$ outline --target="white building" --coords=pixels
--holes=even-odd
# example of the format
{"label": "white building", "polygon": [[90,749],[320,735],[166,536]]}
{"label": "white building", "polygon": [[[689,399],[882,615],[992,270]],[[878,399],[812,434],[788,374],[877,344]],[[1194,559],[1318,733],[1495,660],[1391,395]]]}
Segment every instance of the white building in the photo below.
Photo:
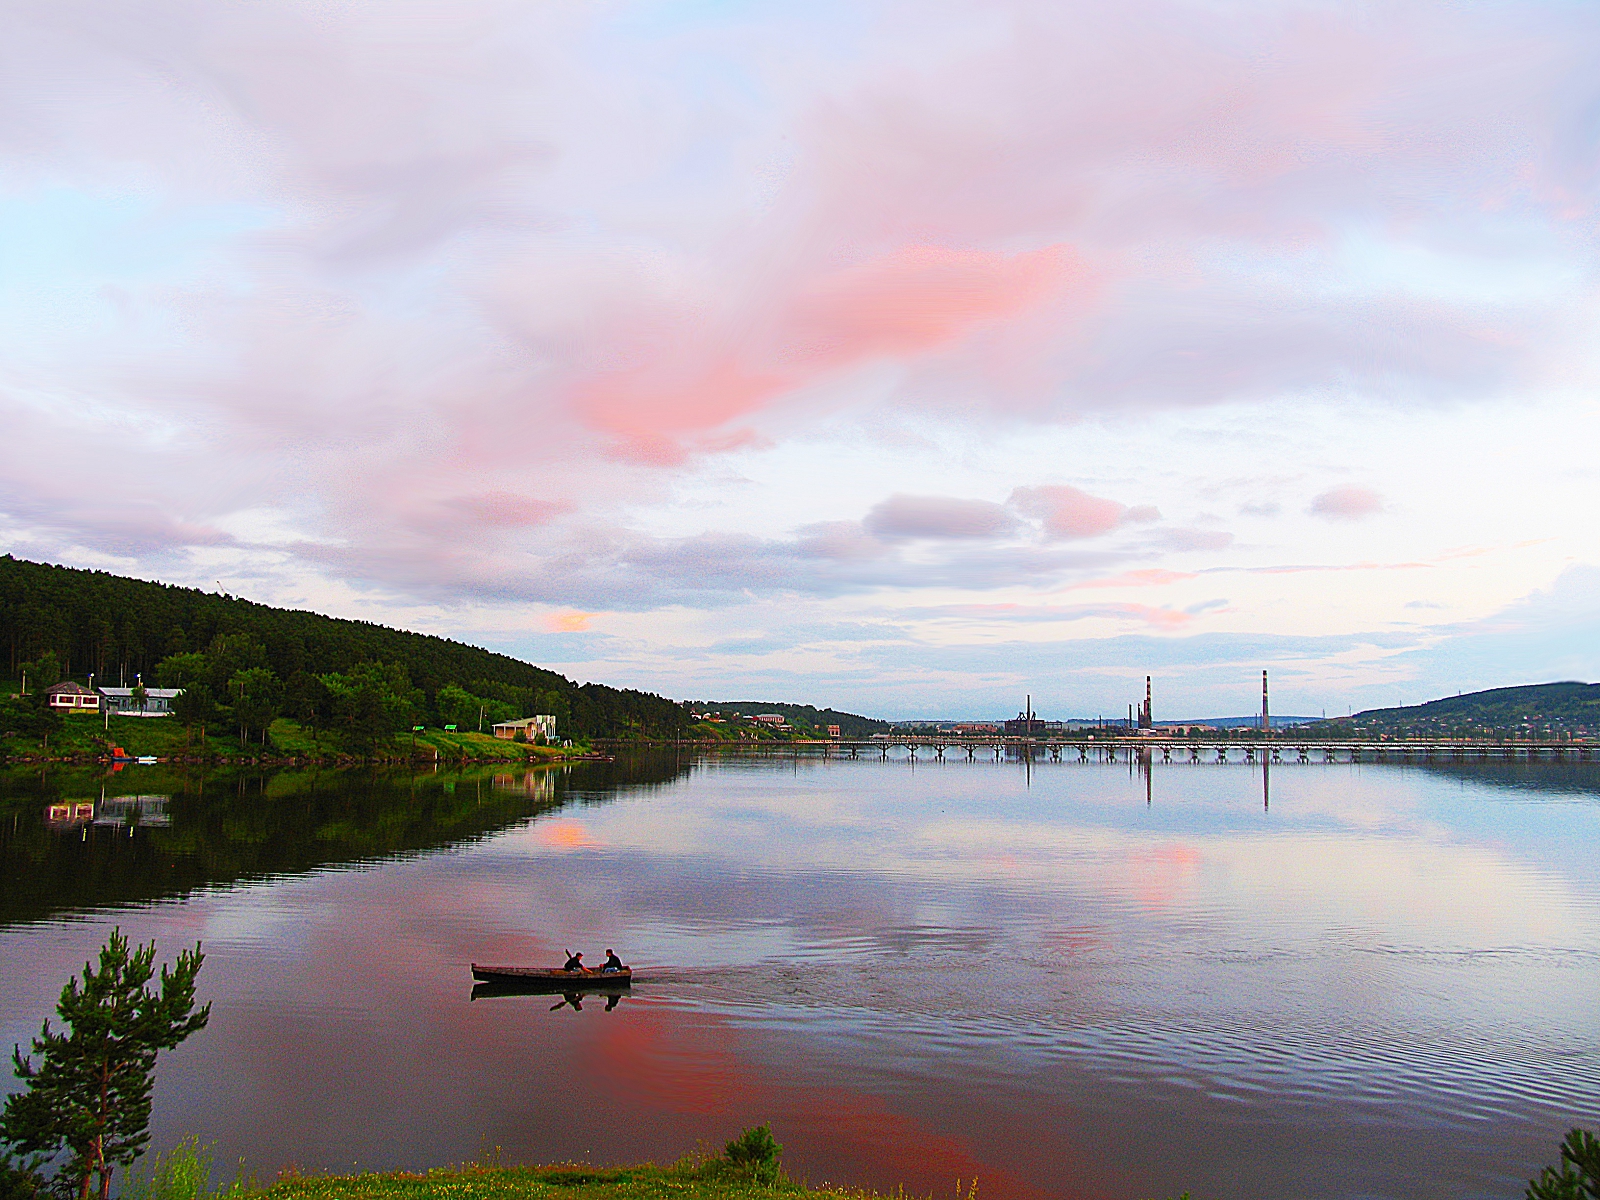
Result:
{"label": "white building", "polygon": [[88,688],[75,682],[67,681],[50,686],[44,690],[47,705],[52,709],[65,710],[98,711],[100,702],[98,696]]}
{"label": "white building", "polygon": [[133,694],[135,689],[124,687],[102,687],[97,689],[104,699],[107,711],[121,715],[155,717],[170,715],[173,702],[183,689],[155,688],[146,688],[143,706],[136,703]]}

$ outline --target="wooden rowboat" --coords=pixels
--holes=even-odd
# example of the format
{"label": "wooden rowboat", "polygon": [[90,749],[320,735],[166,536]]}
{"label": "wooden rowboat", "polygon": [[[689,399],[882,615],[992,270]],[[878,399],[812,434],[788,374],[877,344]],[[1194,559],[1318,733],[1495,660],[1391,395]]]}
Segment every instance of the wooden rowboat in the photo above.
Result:
{"label": "wooden rowboat", "polygon": [[481,982],[519,985],[530,988],[543,988],[551,990],[591,990],[598,988],[630,986],[632,974],[631,968],[625,967],[620,970],[584,969],[570,971],[558,968],[480,966],[474,962],[471,966],[473,977]]}

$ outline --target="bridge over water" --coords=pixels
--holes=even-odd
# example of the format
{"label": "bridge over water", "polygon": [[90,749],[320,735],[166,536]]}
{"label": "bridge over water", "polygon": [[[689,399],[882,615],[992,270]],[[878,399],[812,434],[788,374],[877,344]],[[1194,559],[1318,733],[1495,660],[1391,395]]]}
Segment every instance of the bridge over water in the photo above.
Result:
{"label": "bridge over water", "polygon": [[1195,763],[1451,761],[1600,761],[1600,743],[1553,740],[1438,739],[1375,740],[1316,740],[1281,737],[1237,739],[1167,737],[1099,738],[916,735],[854,739],[717,742],[695,740],[640,743],[597,739],[595,744],[617,749],[644,745],[763,757],[900,758],[912,760],[1134,762]]}

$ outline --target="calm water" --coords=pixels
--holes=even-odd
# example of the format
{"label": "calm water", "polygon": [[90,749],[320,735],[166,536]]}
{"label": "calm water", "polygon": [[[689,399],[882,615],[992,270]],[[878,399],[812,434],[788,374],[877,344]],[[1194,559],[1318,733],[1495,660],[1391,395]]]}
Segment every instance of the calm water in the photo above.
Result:
{"label": "calm water", "polygon": [[[1284,766],[1272,769],[1268,807],[1260,767],[1157,764],[1149,778],[1106,764],[704,763],[667,759],[521,775],[387,776],[291,773],[199,779],[146,767],[109,778],[68,772],[0,775],[0,1043],[23,1040],[49,1012],[61,985],[116,925],[168,953],[202,938],[211,1027],[162,1060],[156,1097],[156,1145],[195,1133],[261,1170],[419,1166],[466,1160],[498,1145],[514,1160],[662,1160],[770,1118],[793,1171],[820,1179],[948,1195],[959,1177],[991,1197],[1323,1197],[1514,1197],[1571,1124],[1600,1125],[1600,766]],[[640,981],[620,1004],[521,996],[472,999],[468,962],[554,962],[568,945],[596,957],[610,944],[635,965]]]}

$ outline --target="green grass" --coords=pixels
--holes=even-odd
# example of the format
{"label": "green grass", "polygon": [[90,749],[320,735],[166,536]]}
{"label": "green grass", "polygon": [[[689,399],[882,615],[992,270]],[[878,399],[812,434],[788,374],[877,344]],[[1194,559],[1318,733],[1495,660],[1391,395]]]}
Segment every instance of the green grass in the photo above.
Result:
{"label": "green grass", "polygon": [[262,1193],[264,1200],[687,1200],[773,1200],[776,1196],[797,1199],[810,1196],[872,1200],[874,1193],[843,1189],[813,1188],[784,1179],[770,1186],[759,1183],[748,1173],[720,1160],[687,1159],[671,1166],[641,1165],[616,1168],[597,1168],[576,1164],[532,1167],[471,1166],[431,1170],[423,1174],[404,1172],[282,1178]]}
{"label": "green grass", "polygon": [[[142,718],[111,715],[108,729],[105,717],[99,714],[73,713],[62,716],[60,728],[48,736],[48,751],[51,756],[104,754],[107,738],[136,756],[149,755],[166,756],[201,753],[199,729],[186,736],[186,730],[173,718]],[[250,752],[241,749],[237,736],[228,736],[225,730],[219,732],[208,731],[204,752],[209,755],[237,755]],[[10,733],[0,740],[0,752],[12,754],[39,754],[43,749],[39,738]]]}
{"label": "green grass", "polygon": [[432,727],[416,735],[414,752],[411,732],[398,734],[375,754],[351,749],[342,734],[325,731],[319,734],[291,720],[280,718],[271,725],[265,747],[253,733],[249,744],[241,744],[236,730],[209,726],[202,746],[199,727],[187,731],[174,717],[145,718],[110,715],[108,730],[104,715],[74,713],[63,715],[60,728],[49,735],[47,752],[39,738],[14,733],[0,736],[0,755],[48,755],[52,757],[97,757],[105,755],[107,739],[133,756],[184,757],[203,755],[211,760],[247,757],[333,759],[345,754],[357,758],[409,759],[413,756],[431,760],[436,749],[441,761],[462,761],[524,763],[560,760],[568,755],[558,748],[522,744],[473,731],[450,733]]}

